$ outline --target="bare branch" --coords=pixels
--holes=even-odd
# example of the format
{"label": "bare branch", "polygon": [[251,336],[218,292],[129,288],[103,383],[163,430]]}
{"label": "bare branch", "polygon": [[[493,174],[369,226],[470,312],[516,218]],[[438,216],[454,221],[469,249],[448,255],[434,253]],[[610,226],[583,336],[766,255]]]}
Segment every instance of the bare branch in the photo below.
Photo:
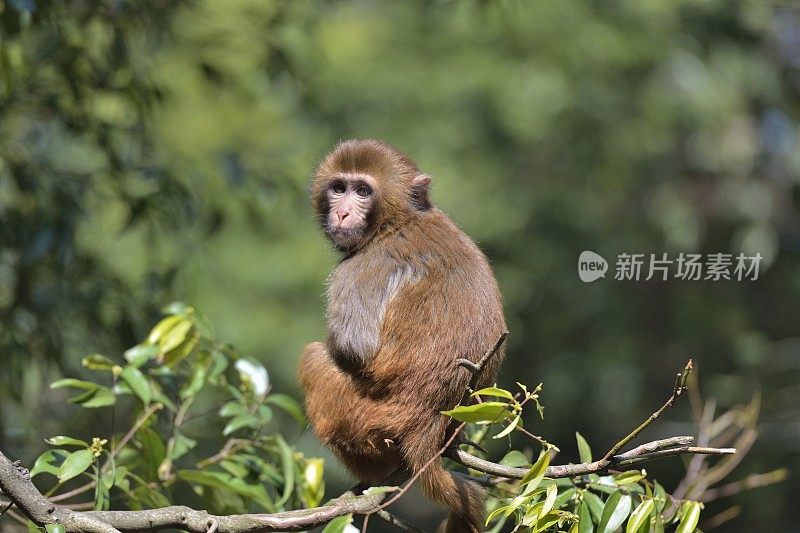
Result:
{"label": "bare branch", "polygon": [[686,389],[686,381],[693,368],[693,363],[690,358],[682,372],[677,374],[674,388],[672,394],[664,404],[646,420],[631,432],[609,449],[601,461],[608,461],[620,451],[625,446],[645,429],[662,414],[665,410],[673,405],[676,398],[682,394]]}
{"label": "bare branch", "polygon": [[[682,440],[686,437],[673,437],[675,438],[647,443],[628,452],[613,457],[606,461],[601,460],[587,463],[560,465],[552,465],[548,467],[545,476],[549,478],[564,478],[604,472],[613,467],[629,465],[669,456],[688,454],[698,454],[727,455],[736,453],[736,449],[728,448],[723,449],[682,446],[663,449],[658,449],[666,441]],[[529,472],[529,468],[510,467],[479,458],[461,450],[451,448],[446,451],[445,456],[463,465],[487,474],[512,479],[520,479]]]}

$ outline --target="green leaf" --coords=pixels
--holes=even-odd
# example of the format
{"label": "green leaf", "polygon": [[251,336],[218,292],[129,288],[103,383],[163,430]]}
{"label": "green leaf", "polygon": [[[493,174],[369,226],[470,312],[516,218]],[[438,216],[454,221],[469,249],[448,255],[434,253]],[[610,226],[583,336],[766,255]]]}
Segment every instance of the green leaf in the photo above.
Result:
{"label": "green leaf", "polygon": [[202,388],[205,385],[208,372],[208,367],[204,365],[197,365],[188,384],[181,388],[179,395],[181,399],[186,399],[196,395]]}
{"label": "green leaf", "polygon": [[538,486],[545,474],[549,465],[550,457],[548,448],[541,451],[536,462],[521,480],[521,484],[531,486]]}
{"label": "green leaf", "polygon": [[300,426],[305,426],[307,422],[302,408],[298,402],[286,394],[274,393],[266,397],[265,402],[266,403],[277,406],[291,416]]}
{"label": "green leaf", "polygon": [[235,400],[231,400],[226,403],[221,407],[219,412],[219,416],[224,417],[230,417],[234,416],[247,414],[249,413],[245,405],[240,402]]}
{"label": "green leaf", "polygon": [[120,376],[130,387],[133,392],[142,401],[144,405],[148,405],[152,399],[152,395],[148,379],[146,377],[139,369],[132,365],[128,365],[123,370]]}
{"label": "green leaf", "polygon": [[113,461],[111,463],[111,468],[107,469],[101,476],[101,480],[105,487],[110,490],[114,485],[117,476],[116,473],[116,468]]}
{"label": "green leaf", "polygon": [[33,467],[30,472],[30,476],[33,477],[40,473],[49,473],[57,477],[61,472],[62,466],[65,460],[70,454],[67,450],[57,449],[53,449],[45,452],[37,458]]}
{"label": "green leaf", "polygon": [[511,400],[514,400],[514,397],[512,393],[504,389],[496,387],[487,387],[472,393],[472,397],[483,396],[490,396],[504,398]]}
{"label": "green leaf", "polygon": [[561,518],[560,514],[556,512],[550,512],[543,515],[537,522],[534,531],[539,532],[545,531],[553,526],[558,523]]}
{"label": "green leaf", "polygon": [[131,348],[124,352],[125,359],[133,366],[138,368],[145,364],[148,361],[158,356],[158,347],[156,346],[145,344],[141,344]]}
{"label": "green leaf", "polygon": [[344,515],[336,518],[329,522],[326,526],[322,531],[322,533],[343,533],[347,531],[347,527],[351,524],[353,519],[351,515]]}
{"label": "green leaf", "polygon": [[275,439],[279,449],[282,463],[281,465],[285,476],[283,493],[280,499],[275,503],[276,507],[281,507],[286,503],[294,492],[295,476],[295,472],[293,456],[293,450],[280,435],[276,435]]}
{"label": "green leaf", "polygon": [[176,347],[165,352],[163,362],[171,367],[176,366],[190,354],[191,354],[198,342],[198,336],[193,334],[188,336],[184,335],[185,340]]}
{"label": "green leaf", "polygon": [[577,491],[577,488],[572,487],[565,490],[559,494],[555,502],[554,508],[559,509],[568,501],[572,498]]}
{"label": "green leaf", "polygon": [[699,502],[688,502],[683,505],[681,519],[675,533],[690,533],[695,531],[699,518],[702,504]]}
{"label": "green leaf", "polygon": [[154,481],[158,479],[158,469],[164,460],[166,452],[165,444],[159,434],[149,427],[143,426],[136,432],[136,439],[140,445],[140,451],[138,455],[145,469],[145,474],[143,474],[147,479],[147,481]]}
{"label": "green leaf", "polygon": [[44,440],[49,444],[57,446],[68,446],[72,445],[86,447],[90,445],[85,441],[65,436],[55,436]]}
{"label": "green leaf", "polygon": [[99,385],[95,383],[74,379],[68,378],[55,381],[51,385],[51,389],[54,389],[67,387],[80,389],[86,391],[69,399],[70,402],[82,405],[84,407],[101,407],[115,404],[115,398],[113,393],[110,388]]}
{"label": "green leaf", "polygon": [[64,525],[59,523],[55,524],[46,524],[45,527],[45,531],[48,533],[66,533],[66,529]]}
{"label": "green leaf", "polygon": [[442,411],[441,413],[459,421],[471,423],[484,422],[498,422],[506,418],[511,414],[507,407],[507,404],[500,402],[485,402],[478,404],[474,404],[466,406],[460,406],[448,411]]}
{"label": "green leaf", "polygon": [[502,514],[508,516],[516,510],[519,506],[511,505],[502,506],[497,508],[489,514],[485,522],[487,526],[493,519]]}
{"label": "green leaf", "polygon": [[577,430],[575,434],[581,463],[588,463],[592,462],[592,455],[590,447],[588,443],[585,439]]}
{"label": "green leaf", "polygon": [[656,512],[653,521],[652,533],[664,533],[665,529],[662,516],[659,512]]}
{"label": "green leaf", "polygon": [[177,323],[160,339],[160,345],[161,353],[165,354],[181,345],[186,339],[188,334],[194,326],[193,321],[188,319],[183,319]]}
{"label": "green leaf", "polygon": [[198,484],[227,490],[231,490],[231,482],[233,478],[229,474],[218,472],[195,470],[187,470],[178,470],[177,476],[181,479],[190,483]]}
{"label": "green leaf", "polygon": [[186,436],[176,430],[173,435],[174,439],[174,443],[170,455],[169,459],[176,460],[183,456],[197,445],[197,441]]}
{"label": "green leaf", "polygon": [[71,402],[76,403],[86,408],[96,408],[110,406],[115,404],[116,398],[112,390],[108,387],[100,386],[91,394],[86,398],[81,398],[79,401],[74,398],[70,399]]}
{"label": "green leaf", "polygon": [[667,497],[665,489],[656,481],[654,481],[654,497],[658,500],[656,503],[656,509],[657,515],[664,511],[667,501]]}
{"label": "green leaf", "polygon": [[50,385],[50,389],[54,389],[68,387],[83,389],[89,391],[93,390],[99,387],[100,385],[91,382],[85,381],[69,378],[64,378],[66,379],[61,379],[54,382]]}
{"label": "green leaf", "polygon": [[168,304],[160,310],[165,315],[181,315],[189,313],[194,311],[193,307],[189,306],[186,302],[175,301]]}
{"label": "green leaf", "polygon": [[603,514],[597,529],[598,533],[611,533],[617,530],[625,521],[631,511],[632,499],[629,495],[624,495],[619,491],[615,491],[607,500],[603,510]]}
{"label": "green leaf", "polygon": [[110,506],[110,494],[109,489],[104,482],[95,482],[95,500],[94,511],[100,511],[107,510]]}
{"label": "green leaf", "polygon": [[504,437],[511,433],[519,424],[521,418],[521,414],[518,414],[503,430],[496,435],[491,438],[494,439],[499,439]]}
{"label": "green leaf", "polygon": [[600,497],[592,492],[586,491],[584,494],[584,500],[587,504],[591,513],[594,522],[599,524],[601,520],[603,511],[604,503]]}
{"label": "green leaf", "polygon": [[227,436],[242,428],[248,428],[255,429],[259,426],[260,420],[257,416],[250,414],[245,414],[243,415],[239,415],[231,419],[223,430],[223,435]]}
{"label": "green leaf", "polygon": [[619,486],[632,484],[644,479],[645,475],[644,471],[634,470],[629,471],[616,475],[614,478],[615,483]]}
{"label": "green leaf", "polygon": [[546,494],[546,498],[540,514],[544,515],[548,513],[553,509],[556,499],[558,495],[558,489],[556,485],[551,485],[547,487]]}
{"label": "green leaf", "polygon": [[655,502],[651,499],[646,499],[639,504],[634,510],[631,515],[626,528],[626,533],[635,533],[646,524],[649,522],[650,515],[655,508]]}
{"label": "green leaf", "polygon": [[591,516],[588,504],[585,499],[578,507],[578,514],[579,520],[578,533],[593,533],[594,529]]}
{"label": "green leaf", "polygon": [[116,364],[111,359],[101,354],[92,354],[82,359],[82,367],[92,370],[112,370]]}
{"label": "green leaf", "polygon": [[75,477],[83,472],[91,466],[94,458],[92,452],[88,449],[83,449],[71,453],[64,461],[62,465],[60,474],[58,476],[59,482],[64,482]]}
{"label": "green leaf", "polygon": [[168,316],[158,322],[151,331],[148,337],[147,342],[151,344],[160,344],[161,339],[179,323],[184,319],[184,315],[180,314]]}
{"label": "green leaf", "polygon": [[520,451],[516,450],[512,450],[504,456],[500,461],[500,464],[507,466],[518,467],[529,467],[530,463],[525,455]]}

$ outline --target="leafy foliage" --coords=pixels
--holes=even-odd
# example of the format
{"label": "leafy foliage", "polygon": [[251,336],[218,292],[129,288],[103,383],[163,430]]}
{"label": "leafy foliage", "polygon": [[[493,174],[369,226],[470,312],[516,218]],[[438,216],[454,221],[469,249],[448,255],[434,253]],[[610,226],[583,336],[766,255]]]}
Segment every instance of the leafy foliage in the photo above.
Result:
{"label": "leafy foliage", "polygon": [[[89,482],[77,494],[93,489],[95,509],[104,511],[114,505],[135,509],[168,506],[178,484],[185,484],[209,511],[223,513],[242,513],[254,508],[267,512],[319,504],[324,493],[322,460],[306,457],[289,446],[281,435],[275,432],[274,409],[285,412],[286,418],[305,425],[301,407],[287,396],[272,392],[267,371],[258,362],[240,356],[233,348],[217,341],[208,321],[191,306],[173,304],[167,309],[168,315],[156,324],[143,342],[126,351],[121,362],[97,353],[83,359],[83,365],[96,373],[93,381],[64,379],[54,382],[52,388],[69,388],[80,392],[69,400],[85,408],[117,408],[129,398],[133,400],[133,408],[125,411],[133,421],[125,433],[93,438],[91,443],[61,434],[46,440],[53,447],[40,455],[30,473],[33,478],[53,476],[57,479],[50,492],[58,492],[74,477]],[[221,449],[204,457],[198,441],[192,437],[192,419],[209,417],[207,410],[215,405],[222,406],[212,411],[227,422],[221,433],[227,439]]]}
{"label": "leafy foliage", "polygon": [[[800,272],[797,41],[798,11],[786,3],[673,0],[589,2],[583,0],[416,2],[308,2],[291,0],[93,1],[18,0],[0,4],[0,359],[0,444],[29,461],[44,436],[68,433],[88,440],[109,407],[76,411],[60,392],[69,389],[74,397],[91,391],[70,386],[47,392],[46,385],[65,376],[91,383],[93,372],[76,364],[86,352],[117,354],[143,338],[158,315],[158,303],[178,299],[195,302],[211,315],[223,336],[268,366],[276,388],[293,395],[295,356],[305,342],[322,337],[320,285],[334,259],[319,236],[304,191],[310,167],[339,138],[375,136],[399,145],[434,176],[433,199],[478,241],[498,274],[512,335],[501,381],[547,382],[551,415],[541,425],[552,441],[567,442],[578,428],[595,446],[616,436],[653,401],[653,390],[670,386],[668,371],[687,354],[697,355],[708,393],[727,410],[748,402],[754,389],[763,389],[761,416],[770,429],[748,467],[800,466],[800,455],[782,445],[793,440],[797,399]],[[760,252],[766,257],[758,283],[658,282],[577,282],[574,259],[587,248],[609,259],[621,252]],[[744,530],[788,528],[799,481],[752,493],[735,527]],[[192,433],[198,440],[222,437],[209,425]],[[664,467],[658,477],[677,483],[677,469]],[[96,403],[111,402],[107,390],[96,388]],[[339,491],[348,482],[331,476]],[[521,419],[530,428],[534,412]]]}

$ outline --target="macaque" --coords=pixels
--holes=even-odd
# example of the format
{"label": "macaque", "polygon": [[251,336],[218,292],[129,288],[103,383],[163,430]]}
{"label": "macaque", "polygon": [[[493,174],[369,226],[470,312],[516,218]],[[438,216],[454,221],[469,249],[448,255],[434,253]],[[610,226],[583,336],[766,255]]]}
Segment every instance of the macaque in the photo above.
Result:
{"label": "macaque", "polygon": [[[299,360],[299,375],[311,424],[320,441],[329,446],[358,480],[369,485],[379,484],[398,469],[417,474],[438,452],[452,432],[451,419],[439,413],[459,405],[473,375],[457,363],[462,358],[476,363],[506,329],[499,290],[490,266],[478,247],[441,211],[431,204],[429,194],[430,177],[420,171],[413,161],[392,146],[377,140],[351,140],[340,143],[318,166],[311,187],[312,203],[324,231],[343,258],[327,278],[327,340],[306,345]],[[446,532],[475,532],[481,531],[484,519],[484,493],[478,485],[450,473],[438,459],[424,469],[419,479],[426,495],[449,509]],[[503,356],[502,350],[490,359],[478,382],[479,388],[493,384]]]}

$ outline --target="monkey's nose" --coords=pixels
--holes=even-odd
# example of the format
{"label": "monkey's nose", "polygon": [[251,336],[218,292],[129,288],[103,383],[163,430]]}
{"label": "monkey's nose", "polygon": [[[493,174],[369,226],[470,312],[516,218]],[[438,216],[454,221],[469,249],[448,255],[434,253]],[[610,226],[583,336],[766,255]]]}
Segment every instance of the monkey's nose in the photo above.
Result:
{"label": "monkey's nose", "polygon": [[336,212],[337,218],[337,222],[339,223],[343,222],[346,217],[348,217],[349,213],[348,211],[338,211]]}

